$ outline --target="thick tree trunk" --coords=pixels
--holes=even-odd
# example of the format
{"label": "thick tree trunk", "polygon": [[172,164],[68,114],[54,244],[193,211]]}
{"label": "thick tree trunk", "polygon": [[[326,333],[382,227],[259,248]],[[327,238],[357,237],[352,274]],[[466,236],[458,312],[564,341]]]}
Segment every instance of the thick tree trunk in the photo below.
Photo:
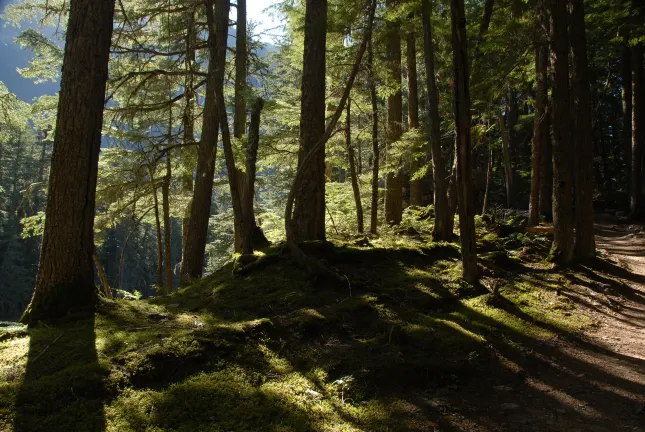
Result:
{"label": "thick tree trunk", "polygon": [[[204,258],[208,232],[208,226],[211,210],[211,204],[219,124],[215,93],[217,82],[223,81],[224,73],[223,63],[218,61],[220,55],[217,51],[217,45],[214,24],[209,22],[209,34],[208,38],[209,58],[208,72],[201,139],[198,148],[196,176],[189,218],[185,231],[185,245],[181,270],[180,286],[185,286],[202,276],[204,263]],[[212,16],[213,0],[205,0],[206,9],[212,12],[208,14]]]}
{"label": "thick tree trunk", "polygon": [[645,111],[643,95],[644,87],[643,78],[643,48],[642,44],[638,44],[632,47],[631,57],[632,75],[632,146],[631,169],[630,209],[633,216],[640,216],[643,211],[643,207],[642,200],[643,196],[642,185],[642,162],[643,142],[645,130],[643,126]]}
{"label": "thick tree trunk", "polygon": [[528,225],[533,226],[539,224],[540,218],[540,191],[542,180],[541,176],[542,172],[542,156],[549,134],[547,113],[548,97],[548,48],[546,36],[544,29],[545,19],[545,12],[542,1],[537,8],[536,25],[536,51],[535,55],[536,89],[534,120],[534,133],[532,143],[531,168],[531,181]]}
{"label": "thick tree trunk", "polygon": [[306,0],[303,70],[301,93],[300,148],[298,159],[298,167],[302,165],[307,154],[316,148],[313,162],[309,165],[307,175],[299,185],[295,197],[295,206],[293,215],[294,233],[298,242],[312,240],[325,240],[325,145],[315,147],[325,133],[325,85],[326,63],[327,7],[327,0]]}
{"label": "thick tree trunk", "polygon": [[[387,98],[387,116],[388,126],[387,130],[386,153],[390,167],[396,166],[394,173],[389,170],[386,176],[385,222],[391,225],[398,225],[402,219],[403,201],[402,186],[402,177],[398,166],[400,161],[392,160],[391,145],[399,140],[402,134],[403,113],[401,83],[402,79],[401,68],[401,47],[400,24],[397,18],[395,21],[386,21],[387,43],[386,53],[388,73],[391,81],[397,88]],[[397,0],[386,0],[387,7],[391,9],[395,7]]]}
{"label": "thick tree trunk", "polygon": [[[419,129],[419,107],[418,84],[417,72],[416,49],[416,36],[414,32],[409,32],[407,36],[407,60],[408,94],[408,125],[410,130]],[[419,178],[410,181],[410,205],[421,206],[423,199],[423,180]],[[415,155],[412,160],[411,169],[413,175],[421,166],[420,159]]]}
{"label": "thick tree trunk", "polygon": [[478,278],[474,217],[475,213],[472,190],[471,142],[470,129],[471,125],[469,73],[467,50],[466,21],[464,7],[464,0],[451,0],[451,12],[454,82],[454,105],[456,144],[457,195],[459,212],[461,247],[464,279],[470,283],[476,282]]}
{"label": "thick tree trunk", "polygon": [[346,128],[345,132],[347,153],[349,162],[349,167],[354,199],[356,208],[357,224],[357,230],[360,234],[364,232],[363,208],[362,205],[359,184],[355,161],[355,153],[352,146],[351,137],[351,101],[348,98],[346,110]]}
{"label": "thick tree trunk", "polygon": [[573,215],[572,203],[573,173],[571,162],[571,156],[574,150],[571,134],[572,124],[570,114],[571,108],[569,90],[569,63],[568,59],[569,45],[567,26],[567,3],[559,0],[549,0],[549,9],[551,21],[551,34],[550,38],[553,61],[554,76],[552,82],[553,160],[553,204],[554,238],[551,254],[555,261],[565,265],[572,262],[574,250]]}
{"label": "thick tree trunk", "polygon": [[570,24],[573,72],[572,90],[575,106],[575,139],[577,162],[575,169],[576,173],[576,207],[575,256],[577,260],[587,261],[595,258],[595,243],[593,202],[594,184],[592,112],[586,41],[585,16],[583,0],[571,0],[573,6],[570,18]]}
{"label": "thick tree trunk", "polygon": [[56,125],[56,131],[47,199],[46,218],[35,290],[31,302],[21,320],[28,323],[59,318],[71,312],[93,309],[97,295],[93,276],[94,222],[96,187],[105,94],[114,11],[114,0],[72,0],[70,6]]}
{"label": "thick tree trunk", "polygon": [[370,98],[372,110],[371,116],[372,124],[372,150],[373,154],[372,161],[372,175],[371,198],[370,233],[377,234],[378,218],[378,199],[379,159],[379,150],[378,133],[379,129],[378,122],[378,103],[374,73],[372,40],[370,40],[368,47],[368,57],[367,61],[368,67],[370,94]]}
{"label": "thick tree trunk", "polygon": [[[255,249],[263,248],[270,244],[262,231],[256,224],[254,213],[255,184],[257,168],[257,154],[259,146],[261,112],[265,103],[262,98],[257,98],[251,109],[251,115],[246,152],[246,179],[245,186],[247,189],[243,195],[243,212],[247,226],[247,231],[251,236],[252,247]],[[246,215],[253,215],[247,218]]]}
{"label": "thick tree trunk", "polygon": [[511,160],[510,145],[510,141],[508,133],[506,129],[504,117],[500,114],[498,117],[498,124],[502,141],[503,156],[505,176],[507,208],[511,208],[512,204],[513,178],[512,164]]}
{"label": "thick tree trunk", "polygon": [[448,176],[442,150],[439,108],[439,95],[436,81],[435,66],[435,49],[433,38],[430,4],[429,0],[422,0],[422,15],[424,38],[424,49],[426,80],[428,96],[429,139],[431,144],[433,175],[435,222],[433,230],[433,240],[438,241],[451,241],[453,234],[453,219],[448,200],[448,190],[447,186]]}

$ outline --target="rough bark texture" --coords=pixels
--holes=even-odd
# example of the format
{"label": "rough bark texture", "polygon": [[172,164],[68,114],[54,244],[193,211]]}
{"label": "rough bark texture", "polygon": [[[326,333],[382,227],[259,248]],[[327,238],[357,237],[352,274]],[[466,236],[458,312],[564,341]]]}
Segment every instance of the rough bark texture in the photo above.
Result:
{"label": "rough bark texture", "polygon": [[[256,224],[254,213],[255,184],[257,167],[256,166],[260,135],[260,126],[261,112],[265,103],[262,98],[257,98],[251,109],[251,114],[246,152],[246,179],[245,186],[247,189],[243,195],[243,212],[247,226],[247,231],[251,236],[252,247],[255,249],[263,248],[270,244],[262,231]],[[248,219],[246,215],[251,215]]]}
{"label": "rough bark texture", "polygon": [[451,0],[451,15],[454,79],[454,103],[456,146],[457,195],[459,211],[460,233],[463,270],[463,276],[466,281],[472,283],[478,279],[474,217],[475,213],[472,190],[471,141],[470,131],[471,123],[469,77],[467,50],[466,22],[464,7],[464,0]]}
{"label": "rough bark texture", "polygon": [[372,150],[373,154],[372,161],[372,175],[371,198],[370,232],[376,235],[378,224],[378,191],[379,165],[380,161],[378,135],[379,130],[378,119],[378,103],[373,66],[373,54],[372,41],[370,40],[368,47],[368,56],[367,61],[368,67],[370,94],[370,98],[372,110],[371,116],[372,124]]}
{"label": "rough bark texture", "polygon": [[571,108],[569,90],[569,63],[568,58],[569,46],[567,26],[567,7],[566,2],[558,0],[549,0],[548,4],[551,21],[551,32],[550,39],[554,73],[552,85],[553,155],[553,208],[554,238],[551,254],[555,261],[565,265],[572,262],[574,250],[573,219],[572,199],[573,179],[573,170],[571,164],[571,156],[574,150],[571,134],[572,124],[570,114]]}
{"label": "rough bark texture", "polygon": [[[387,103],[387,116],[388,126],[387,130],[386,153],[390,167],[396,166],[395,172],[388,172],[386,179],[385,214],[385,222],[392,225],[398,225],[402,219],[403,201],[402,186],[402,177],[398,169],[399,161],[391,159],[391,145],[400,139],[402,132],[403,113],[401,83],[402,78],[401,69],[401,46],[400,25],[398,21],[386,21],[387,41],[386,53],[388,74],[391,81],[397,87],[393,93],[388,96]],[[386,0],[387,8],[393,8],[396,4],[396,0]]]}
{"label": "rough bark texture", "polygon": [[347,153],[349,162],[349,167],[354,199],[356,208],[357,224],[357,230],[360,234],[364,232],[363,210],[358,179],[358,174],[356,169],[355,154],[352,144],[351,135],[351,100],[348,100],[346,110],[346,128],[345,132]]}
{"label": "rough bark texture", "polygon": [[453,232],[452,215],[448,201],[447,191],[447,173],[444,159],[442,152],[439,107],[439,95],[436,81],[435,68],[435,48],[433,40],[430,5],[428,0],[422,0],[422,15],[424,38],[424,49],[426,80],[428,99],[429,138],[431,144],[433,175],[434,201],[435,211],[435,224],[433,230],[433,237],[435,241],[452,241]]}
{"label": "rough bark texture", "polygon": [[642,44],[636,44],[632,49],[631,57],[632,73],[632,148],[630,202],[630,209],[633,216],[639,216],[643,213],[642,196],[642,152],[644,135],[645,131],[643,125],[645,111],[643,95],[644,88],[643,84],[643,49]]}
{"label": "rough bark texture", "polygon": [[67,31],[57,117],[46,210],[46,217],[35,291],[30,304],[23,316],[23,322],[33,323],[37,321],[55,319],[71,312],[93,309],[97,294],[94,284],[93,265],[93,231],[97,175],[106,84],[108,73],[108,63],[114,12],[114,0],[71,0]]}
{"label": "rough bark texture", "polygon": [[576,207],[575,256],[577,260],[586,261],[595,258],[595,242],[593,200],[594,183],[593,148],[594,147],[593,136],[592,114],[585,26],[585,16],[583,0],[571,0],[573,6],[571,14],[570,25],[573,73],[572,91],[575,105],[575,140],[577,160],[575,169],[576,177]]}
{"label": "rough bark texture", "polygon": [[[407,59],[408,97],[408,124],[409,130],[419,129],[419,107],[418,84],[417,72],[416,49],[416,36],[414,32],[409,32],[407,36]],[[410,205],[422,206],[423,198],[423,184],[422,179],[410,180]],[[412,174],[417,171],[420,165],[420,160],[415,156],[412,161],[411,168]]]}
{"label": "rough bark texture", "polygon": [[[189,220],[184,234],[185,238],[185,247],[182,261],[180,285],[185,286],[202,276],[203,271],[205,250],[208,232],[208,224],[210,216],[215,163],[217,148],[219,125],[215,94],[216,83],[223,80],[224,72],[223,62],[217,62],[220,55],[217,51],[217,46],[214,26],[212,22],[212,13],[207,14],[209,33],[208,39],[209,55],[209,62],[201,139],[198,148],[197,167]],[[205,7],[212,12],[213,0],[205,0]]]}
{"label": "rough bark texture", "polygon": [[540,223],[540,194],[542,167],[542,153],[549,135],[547,114],[548,96],[548,48],[544,24],[545,10],[541,1],[536,9],[536,20],[535,39],[536,43],[535,56],[536,88],[534,122],[534,133],[532,141],[531,168],[531,182],[529,206],[529,226],[534,226]]}
{"label": "rough bark texture", "polygon": [[294,231],[297,241],[325,240],[325,145],[315,147],[325,133],[325,84],[326,62],[327,4],[327,0],[306,0],[304,45],[300,129],[300,148],[298,158],[298,167],[302,166],[304,159],[311,150],[316,148],[314,158],[308,169],[307,175],[299,185],[295,197],[295,206],[293,215]]}

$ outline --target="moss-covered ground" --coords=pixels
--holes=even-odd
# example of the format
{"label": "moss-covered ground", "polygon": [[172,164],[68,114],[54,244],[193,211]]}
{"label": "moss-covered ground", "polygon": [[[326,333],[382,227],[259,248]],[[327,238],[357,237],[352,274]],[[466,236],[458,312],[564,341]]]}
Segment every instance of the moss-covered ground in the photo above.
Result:
{"label": "moss-covered ground", "polygon": [[70,320],[54,326],[40,325],[31,329],[5,328],[0,333],[0,430],[33,431],[359,431],[431,430],[441,424],[442,408],[431,402],[434,395],[479,380],[487,381],[501,369],[511,370],[501,359],[500,351],[524,355],[547,340],[573,335],[592,324],[592,319],[569,298],[558,294],[574,271],[557,272],[545,260],[549,239],[515,237],[500,239],[479,223],[482,284],[474,287],[460,282],[459,248],[454,244],[433,244],[429,239],[429,221],[417,225],[371,238],[346,238],[333,240],[334,248],[311,244],[307,249],[346,279],[343,284],[312,278],[297,267],[279,245],[265,251],[251,269],[232,275],[232,264],[173,295],[145,300],[101,301],[94,319]]}

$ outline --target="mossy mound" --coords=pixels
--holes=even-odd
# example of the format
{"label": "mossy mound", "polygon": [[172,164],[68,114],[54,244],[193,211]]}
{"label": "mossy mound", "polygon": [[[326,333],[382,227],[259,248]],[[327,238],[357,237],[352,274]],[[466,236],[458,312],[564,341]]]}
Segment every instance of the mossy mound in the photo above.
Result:
{"label": "mossy mound", "polygon": [[[458,248],[451,244],[433,244],[424,239],[399,237],[372,238],[368,244],[358,246],[344,243],[313,245],[306,250],[346,279],[340,284],[312,278],[296,266],[279,246],[268,250],[245,270],[230,265],[174,295],[146,300],[103,301],[94,319],[19,330],[0,341],[0,430],[33,431],[286,431],[431,430],[438,424],[432,415],[424,415],[418,401],[436,390],[488,374],[496,361],[491,346],[508,342],[528,344],[551,337],[554,333],[577,331],[590,321],[570,305],[552,307],[561,278],[549,269],[517,254],[483,260],[484,270],[493,275],[484,279],[483,286],[473,287],[461,283]],[[499,293],[508,301],[504,307],[492,307],[486,299],[485,285],[500,277]]]}

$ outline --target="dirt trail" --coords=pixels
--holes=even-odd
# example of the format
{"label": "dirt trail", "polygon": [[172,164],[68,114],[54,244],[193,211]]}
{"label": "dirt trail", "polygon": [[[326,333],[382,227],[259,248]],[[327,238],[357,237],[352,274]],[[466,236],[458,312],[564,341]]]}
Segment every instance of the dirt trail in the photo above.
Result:
{"label": "dirt trail", "polygon": [[502,346],[493,353],[492,373],[458,388],[446,390],[427,401],[430,410],[441,413],[435,419],[437,427],[417,430],[485,432],[501,431],[606,432],[645,432],[645,227],[603,223],[597,224],[597,246],[601,256],[593,266],[577,268],[575,274],[560,289],[560,295],[574,302],[593,318],[594,327],[583,334],[573,335],[559,332],[554,339],[535,345],[519,341],[520,348]]}

